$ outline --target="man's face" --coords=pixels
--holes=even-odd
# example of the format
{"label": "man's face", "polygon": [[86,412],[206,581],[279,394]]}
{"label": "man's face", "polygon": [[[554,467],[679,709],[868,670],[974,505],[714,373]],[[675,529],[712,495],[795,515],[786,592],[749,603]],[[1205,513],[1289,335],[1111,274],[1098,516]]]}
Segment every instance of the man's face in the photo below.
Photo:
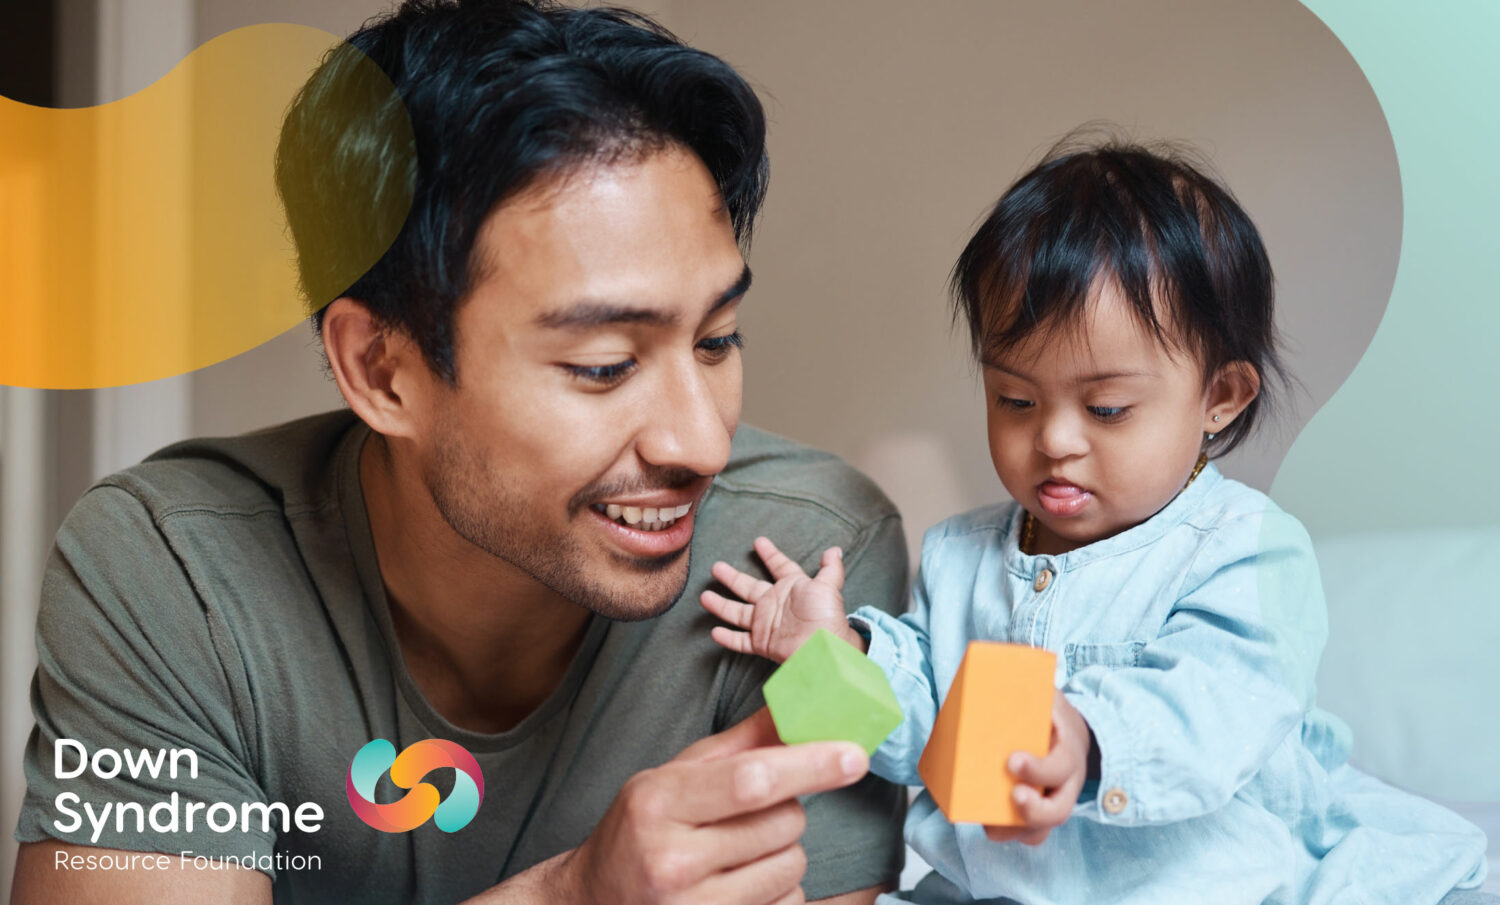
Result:
{"label": "man's face", "polygon": [[691,152],[669,147],[638,159],[584,167],[509,200],[487,220],[475,244],[482,275],[455,315],[456,387],[437,389],[422,451],[424,479],[446,522],[463,538],[581,606],[612,618],[640,620],[665,611],[683,591],[696,509],[713,476],[726,465],[741,406],[742,377],[736,314],[749,277],[718,191],[702,162]]}
{"label": "man's face", "polygon": [[1185,484],[1201,449],[1208,401],[1198,360],[1186,350],[1170,354],[1139,322],[1113,282],[1105,282],[1076,325],[1068,325],[1049,335],[1037,334],[984,366],[989,442],[994,467],[1007,491],[1038,520],[1037,551],[1059,553],[1108,537],[1144,521],[1167,504]]}

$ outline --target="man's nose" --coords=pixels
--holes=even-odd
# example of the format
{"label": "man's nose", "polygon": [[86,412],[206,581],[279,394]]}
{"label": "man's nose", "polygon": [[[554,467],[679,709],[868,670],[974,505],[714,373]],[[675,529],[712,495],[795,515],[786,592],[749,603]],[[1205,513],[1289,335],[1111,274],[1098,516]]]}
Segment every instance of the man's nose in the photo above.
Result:
{"label": "man's nose", "polygon": [[637,452],[647,464],[660,467],[684,468],[700,475],[713,475],[723,470],[729,459],[732,433],[723,416],[723,406],[733,401],[718,398],[728,388],[718,387],[706,378],[696,366],[690,365],[664,375],[651,400],[640,413],[641,423],[637,441]]}
{"label": "man's nose", "polygon": [[1074,414],[1063,411],[1044,413],[1035,441],[1036,449],[1049,459],[1062,459],[1083,454],[1088,451],[1088,445],[1083,426]]}

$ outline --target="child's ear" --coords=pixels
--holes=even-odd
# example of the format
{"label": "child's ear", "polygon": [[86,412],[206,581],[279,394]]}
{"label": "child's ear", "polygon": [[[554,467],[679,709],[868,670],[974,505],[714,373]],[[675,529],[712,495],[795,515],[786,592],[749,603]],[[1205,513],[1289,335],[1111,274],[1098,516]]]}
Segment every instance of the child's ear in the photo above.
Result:
{"label": "child's ear", "polygon": [[1205,396],[1206,407],[1203,426],[1203,433],[1216,434],[1226,429],[1243,410],[1253,401],[1260,391],[1261,382],[1258,370],[1247,361],[1234,361],[1221,366],[1211,381]]}

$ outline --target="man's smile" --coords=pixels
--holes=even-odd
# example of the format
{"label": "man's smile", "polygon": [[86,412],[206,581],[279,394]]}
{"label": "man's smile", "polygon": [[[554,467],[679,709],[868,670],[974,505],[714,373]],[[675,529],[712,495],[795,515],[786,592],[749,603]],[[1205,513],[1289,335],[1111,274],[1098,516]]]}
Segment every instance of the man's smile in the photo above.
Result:
{"label": "man's smile", "polygon": [[593,510],[604,514],[610,519],[625,526],[649,532],[664,530],[689,513],[694,503],[690,500],[676,505],[657,501],[645,502],[619,502],[597,503],[592,506]]}
{"label": "man's smile", "polygon": [[[609,541],[634,558],[655,559],[681,551],[691,542],[695,520],[694,503],[688,503],[673,507],[667,507],[669,512],[679,512],[685,504],[687,509],[681,516],[674,515],[670,521],[663,521],[661,515],[662,507],[619,506],[621,514],[612,518],[608,512],[619,504],[600,504],[589,507],[587,517],[600,527]],[[647,521],[646,513],[655,514],[655,519]],[[628,521],[629,514],[637,517],[634,523]]]}

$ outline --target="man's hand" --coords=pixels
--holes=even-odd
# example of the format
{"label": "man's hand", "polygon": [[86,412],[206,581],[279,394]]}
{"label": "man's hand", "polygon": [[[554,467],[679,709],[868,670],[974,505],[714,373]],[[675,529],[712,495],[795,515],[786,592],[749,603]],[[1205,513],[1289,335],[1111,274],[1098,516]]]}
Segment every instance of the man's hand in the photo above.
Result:
{"label": "man's hand", "polygon": [[736,652],[759,655],[780,663],[786,660],[819,628],[826,629],[864,651],[866,642],[848,626],[841,591],[844,578],[842,551],[836,547],[825,550],[817,576],[811,578],[767,538],[757,538],[753,545],[776,582],[768,582],[742,572],[723,562],[714,563],[711,574],[745,602],[732,600],[712,591],[704,591],[700,598],[703,608],[741,631],[715,627],[711,637],[722,646]]}
{"label": "man's hand", "polygon": [[996,842],[1018,840],[1028,845],[1038,845],[1048,837],[1052,829],[1066,822],[1072,812],[1087,774],[1093,737],[1086,720],[1067,700],[1061,691],[1055,691],[1050,752],[1043,759],[1024,752],[1015,752],[1008,760],[1007,767],[1017,781],[1013,794],[1013,799],[1024,826],[986,826],[986,836]]}
{"label": "man's hand", "polygon": [[779,745],[769,713],[763,709],[739,725],[694,744],[668,763],[630,778],[583,846],[549,864],[551,881],[569,888],[553,889],[548,901],[610,902],[631,905],[710,902],[737,905],[804,902],[800,884],[807,863],[800,841],[806,818],[796,796],[848,786],[864,775],[869,763],[859,746],[841,742],[820,742],[788,747]]}

